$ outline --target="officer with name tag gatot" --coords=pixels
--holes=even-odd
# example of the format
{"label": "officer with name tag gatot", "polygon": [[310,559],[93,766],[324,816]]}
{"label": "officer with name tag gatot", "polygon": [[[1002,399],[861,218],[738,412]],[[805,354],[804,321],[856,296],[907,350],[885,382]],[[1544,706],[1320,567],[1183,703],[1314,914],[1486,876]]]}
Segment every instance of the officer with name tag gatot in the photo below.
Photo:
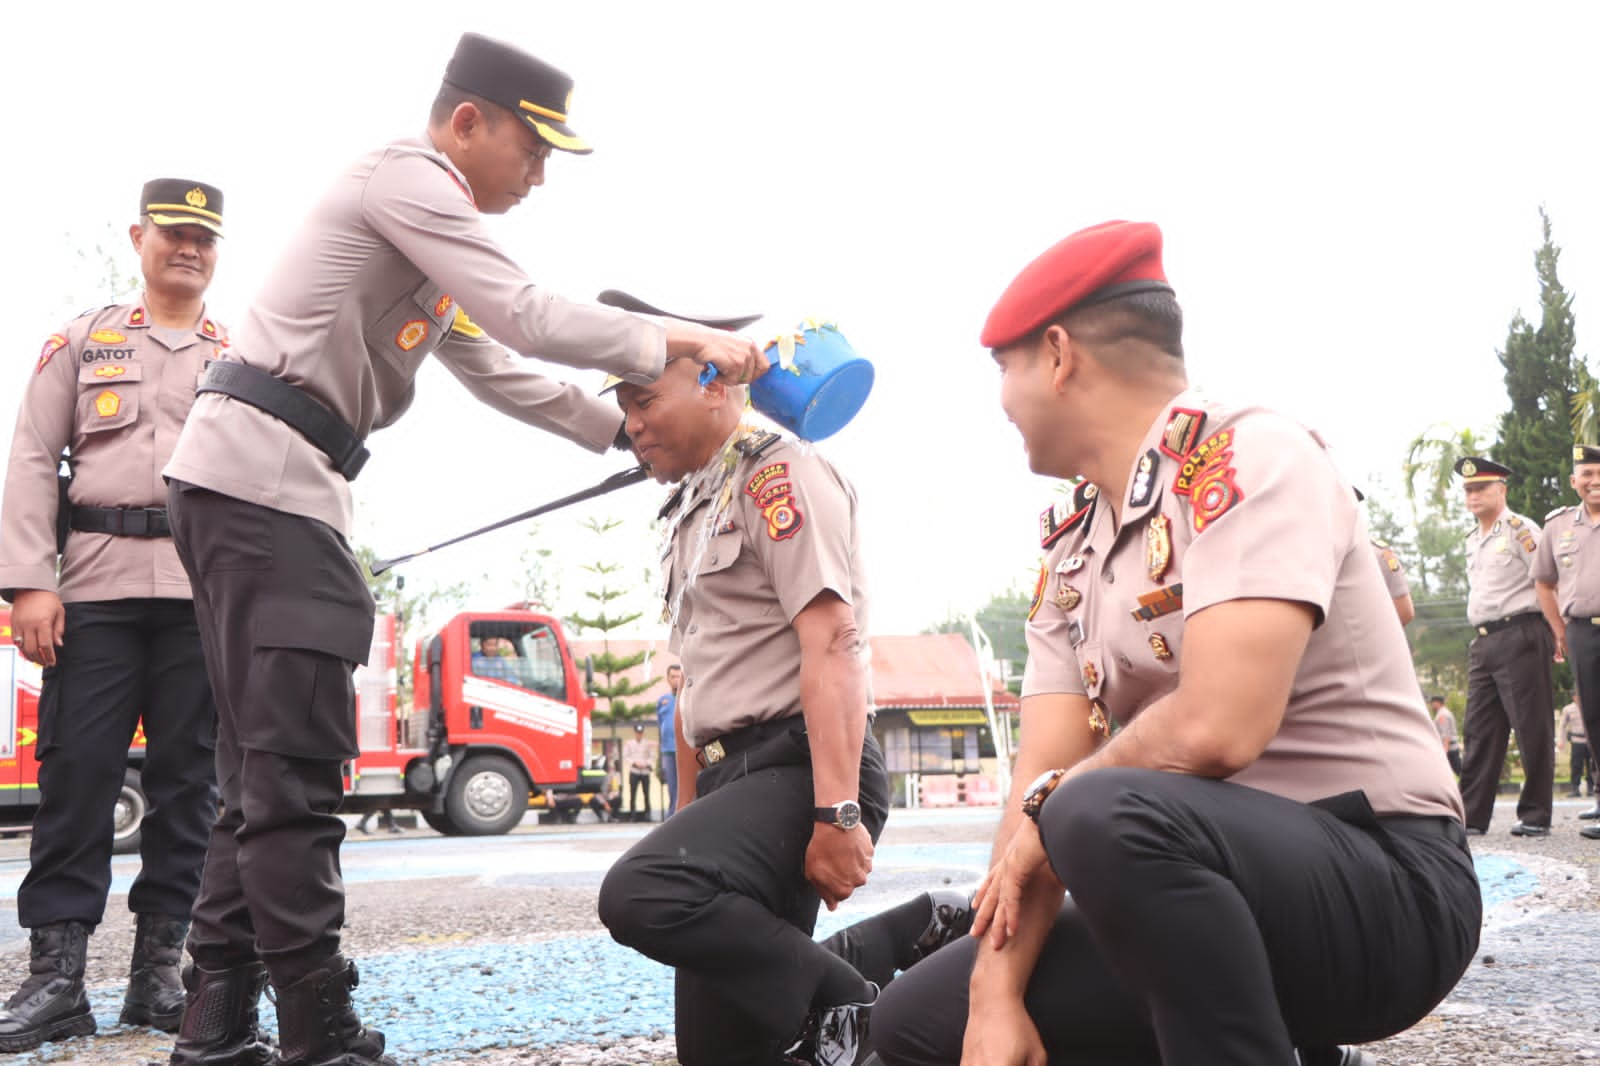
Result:
{"label": "officer with name tag gatot", "polygon": [[1542,613],[1532,573],[1542,531],[1537,523],[1506,508],[1506,487],[1511,468],[1481,456],[1461,457],[1453,467],[1463,483],[1466,507],[1476,520],[1466,539],[1469,592],[1466,617],[1473,632],[1469,649],[1468,693],[1462,728],[1464,753],[1460,784],[1468,835],[1482,835],[1489,827],[1511,733],[1515,733],[1526,777],[1517,802],[1517,821],[1509,831],[1516,836],[1548,836],[1552,817],[1554,759],[1552,662],[1558,639]]}
{"label": "officer with name tag gatot", "polygon": [[[18,919],[31,930],[31,972],[0,1015],[0,1051],[19,1051],[49,1040],[96,1030],[84,991],[86,940],[102,920],[110,885],[114,806],[128,769],[129,748],[142,719],[145,742],[141,787],[150,804],[141,826],[141,869],[127,895],[137,920],[133,960],[121,1021],[176,1030],[184,1001],[178,967],[216,805],[214,758],[215,715],[188,578],[173,547],[161,474],[192,404],[203,368],[226,343],[227,331],[205,308],[204,297],[217,261],[224,197],[213,185],[188,180],[159,178],[144,185],[131,235],[145,283],[138,300],[87,312],[45,340],[24,386],[0,510],[0,594],[12,601],[14,637],[25,657],[44,666],[38,734],[39,808],[33,822],[29,868],[17,895]],[[65,449],[73,475],[63,499],[57,471]]]}
{"label": "officer with name tag gatot", "polygon": [[651,382],[671,356],[716,364],[731,381],[748,381],[761,367],[753,342],[685,323],[657,323],[614,309],[571,302],[537,285],[494,243],[480,216],[508,212],[543,182],[550,154],[591,150],[570,125],[572,78],[518,48],[466,33],[449,61],[424,132],[366,153],[339,176],[288,242],[239,325],[227,360],[212,365],[168,467],[170,513],[179,554],[190,576],[218,703],[218,773],[225,809],[212,836],[190,936],[190,1007],[172,1056],[178,1066],[263,1054],[255,1024],[256,992],[267,979],[274,988],[281,1058],[288,1065],[389,1063],[382,1034],[363,1027],[351,1000],[357,970],[340,952],[345,893],[339,871],[341,762],[357,754],[352,671],[367,658],[375,614],[364,572],[350,549],[351,481],[367,459],[366,436],[407,411],[421,362],[434,355],[483,403],[598,452],[621,440],[617,411],[589,392],[530,373],[512,352]]}

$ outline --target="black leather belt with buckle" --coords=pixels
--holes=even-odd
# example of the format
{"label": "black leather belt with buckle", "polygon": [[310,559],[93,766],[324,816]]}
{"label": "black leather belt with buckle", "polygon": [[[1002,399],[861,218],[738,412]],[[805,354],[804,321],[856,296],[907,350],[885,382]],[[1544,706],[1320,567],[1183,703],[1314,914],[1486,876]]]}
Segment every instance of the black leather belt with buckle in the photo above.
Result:
{"label": "black leather belt with buckle", "polygon": [[793,731],[805,731],[803,716],[796,715],[787,718],[765,721],[730,732],[707,743],[697,750],[696,759],[701,767],[708,767],[720,762],[729,756],[774,736]]}
{"label": "black leather belt with buckle", "polygon": [[1503,618],[1490,621],[1473,626],[1477,635],[1484,636],[1500,631],[1514,625],[1531,620],[1542,619],[1542,615],[1537,612],[1525,612]]}
{"label": "black leather belt with buckle", "polygon": [[167,511],[163,508],[109,508],[72,506],[70,516],[71,529],[78,531],[141,538],[162,538],[172,536]]}

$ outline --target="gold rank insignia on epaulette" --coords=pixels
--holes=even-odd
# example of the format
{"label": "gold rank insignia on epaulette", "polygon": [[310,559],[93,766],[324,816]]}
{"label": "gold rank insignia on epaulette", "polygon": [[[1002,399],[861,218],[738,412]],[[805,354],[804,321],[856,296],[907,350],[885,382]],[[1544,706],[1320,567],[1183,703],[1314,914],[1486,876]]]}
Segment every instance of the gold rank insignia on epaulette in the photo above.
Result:
{"label": "gold rank insignia on epaulette", "polygon": [[1173,408],[1170,413],[1168,422],[1164,430],[1160,447],[1162,452],[1175,459],[1182,460],[1193,450],[1200,437],[1207,418],[1205,412],[1191,409]]}
{"label": "gold rank insignia on epaulette", "polygon": [[1544,518],[1544,523],[1548,523],[1553,519],[1567,512],[1574,510],[1574,506],[1562,506],[1551,510]]}
{"label": "gold rank insignia on epaulette", "polygon": [[1520,529],[1524,524],[1523,520],[1519,517],[1513,516],[1508,519],[1508,525],[1513,529]]}
{"label": "gold rank insignia on epaulette", "polygon": [[765,451],[782,439],[780,434],[768,431],[756,431],[735,442],[734,447],[742,455],[747,458],[759,457]]}
{"label": "gold rank insignia on epaulette", "polygon": [[1098,495],[1098,488],[1092,483],[1085,481],[1079,483],[1070,499],[1058,501],[1041,513],[1039,520],[1041,548],[1049,548],[1067,532],[1081,524],[1092,510]]}

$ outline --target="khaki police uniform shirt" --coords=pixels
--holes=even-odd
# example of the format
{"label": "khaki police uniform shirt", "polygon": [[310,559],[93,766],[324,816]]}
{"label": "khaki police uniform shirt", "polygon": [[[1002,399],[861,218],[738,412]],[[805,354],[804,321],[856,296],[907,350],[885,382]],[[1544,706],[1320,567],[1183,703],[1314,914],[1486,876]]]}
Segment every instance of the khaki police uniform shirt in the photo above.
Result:
{"label": "khaki police uniform shirt", "polygon": [[1389,545],[1381,541],[1373,540],[1372,545],[1391,599],[1398,599],[1409,595],[1409,586],[1403,566],[1397,555]]}
{"label": "khaki police uniform shirt", "polygon": [[[658,377],[665,360],[665,327],[614,309],[570,302],[536,285],[490,240],[460,172],[424,138],[396,142],[364,156],[340,177],[296,234],[234,335],[229,357],[284,378],[335,412],[363,437],[399,418],[412,400],[415,376],[424,357],[435,354],[477,395],[505,412],[601,451],[612,442],[621,419],[613,403],[519,369],[488,337],[521,353],[577,367],[602,369],[642,383]],[[322,452],[275,417],[229,397],[207,392],[198,401],[165,474],[241,500],[321,520],[348,536],[352,522],[350,487]]]}
{"label": "khaki police uniform shirt", "polygon": [[744,726],[801,714],[800,643],[791,621],[822,592],[831,590],[853,609],[865,657],[868,628],[868,593],[862,571],[855,490],[832,465],[810,448],[785,437],[754,456],[735,453],[731,476],[722,484],[712,483],[687,504],[671,534],[664,558],[671,650],[679,655],[685,677],[676,705],[686,740],[696,748]]}
{"label": "khaki police uniform shirt", "polygon": [[1560,725],[1557,731],[1558,738],[1563,738],[1569,742],[1587,743],[1586,727],[1581,715],[1581,711],[1577,702],[1571,702],[1563,709]]}
{"label": "khaki police uniform shirt", "polygon": [[1315,609],[1317,623],[1298,667],[1280,728],[1259,757],[1231,781],[1306,802],[1361,789],[1379,814],[1463,815],[1458,791],[1416,684],[1406,640],[1378,568],[1355,497],[1313,432],[1284,417],[1258,408],[1230,409],[1185,391],[1149,429],[1130,477],[1120,530],[1093,486],[1081,486],[1073,499],[1040,518],[1047,554],[1026,631],[1028,650],[1022,696],[1052,693],[1083,695],[1114,724],[1124,724],[1178,685],[1186,618],[1210,606],[1238,599],[1265,598],[1301,602]]}
{"label": "khaki police uniform shirt", "polygon": [[1497,518],[1486,535],[1476,523],[1466,538],[1469,591],[1467,616],[1470,624],[1478,625],[1519,614],[1540,611],[1534,586],[1533,565],[1540,537],[1540,527],[1531,520],[1505,509]]}
{"label": "khaki police uniform shirt", "polygon": [[23,390],[0,509],[0,594],[11,599],[17,589],[54,590],[67,602],[146,598],[191,598],[189,584],[170,537],[146,538],[71,531],[57,574],[58,458],[69,445],[76,469],[69,496],[75,506],[165,508],[166,490],[161,474],[196,396],[195,389],[204,367],[226,343],[225,327],[204,315],[193,329],[152,328],[142,304],[108,306],[79,317],[46,341]]}
{"label": "khaki police uniform shirt", "polygon": [[1556,586],[1558,607],[1563,617],[1570,619],[1600,618],[1600,525],[1582,505],[1562,509],[1549,515],[1534,558],[1532,576],[1535,581]]}

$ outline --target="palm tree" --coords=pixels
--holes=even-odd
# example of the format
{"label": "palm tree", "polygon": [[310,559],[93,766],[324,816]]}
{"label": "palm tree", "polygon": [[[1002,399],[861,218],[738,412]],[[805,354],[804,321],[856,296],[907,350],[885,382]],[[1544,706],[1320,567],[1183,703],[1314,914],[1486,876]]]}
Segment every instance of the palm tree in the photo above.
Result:
{"label": "palm tree", "polygon": [[1422,495],[1429,508],[1442,512],[1451,491],[1455,464],[1461,457],[1485,455],[1490,445],[1488,441],[1470,428],[1454,429],[1443,424],[1435,424],[1409,444],[1403,470],[1407,496],[1414,512],[1420,512],[1418,486],[1420,481],[1425,490]]}
{"label": "palm tree", "polygon": [[1581,361],[1574,360],[1574,394],[1571,401],[1571,421],[1574,440],[1583,443],[1596,443],[1600,438],[1600,382],[1593,377]]}

